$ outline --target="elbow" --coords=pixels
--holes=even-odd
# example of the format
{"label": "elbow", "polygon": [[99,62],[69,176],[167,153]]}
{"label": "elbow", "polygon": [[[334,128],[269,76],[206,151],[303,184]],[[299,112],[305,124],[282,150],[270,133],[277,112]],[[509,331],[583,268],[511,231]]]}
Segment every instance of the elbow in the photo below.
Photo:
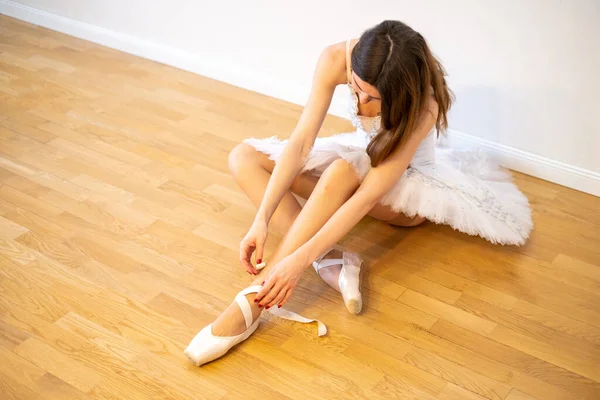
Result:
{"label": "elbow", "polygon": [[310,147],[307,144],[305,140],[299,139],[293,137],[288,140],[287,147],[288,154],[303,159],[307,156],[310,151]]}
{"label": "elbow", "polygon": [[381,199],[381,197],[376,197],[371,199],[370,199],[365,206],[367,210],[366,213],[367,214],[380,203]]}
{"label": "elbow", "polygon": [[299,153],[299,155],[303,161],[306,159],[310,153],[313,146],[314,142],[310,142],[304,138],[304,139],[297,144]]}

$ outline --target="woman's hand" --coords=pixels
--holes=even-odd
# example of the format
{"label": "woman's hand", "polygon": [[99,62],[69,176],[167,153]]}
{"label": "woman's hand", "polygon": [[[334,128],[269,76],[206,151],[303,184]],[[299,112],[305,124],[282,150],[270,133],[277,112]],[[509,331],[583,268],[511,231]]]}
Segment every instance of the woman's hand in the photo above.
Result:
{"label": "woman's hand", "polygon": [[262,288],[256,295],[254,301],[259,303],[259,307],[269,308],[278,305],[280,307],[287,302],[290,297],[307,265],[307,260],[294,253],[280,260],[273,268],[264,283]]}
{"label": "woman's hand", "polygon": [[268,233],[268,229],[266,221],[258,219],[254,221],[248,232],[242,240],[240,244],[240,253],[239,257],[241,265],[245,268],[248,273],[255,275],[257,275],[259,271],[252,265],[251,260],[252,254],[256,251],[256,263],[261,264],[262,260],[264,248]]}

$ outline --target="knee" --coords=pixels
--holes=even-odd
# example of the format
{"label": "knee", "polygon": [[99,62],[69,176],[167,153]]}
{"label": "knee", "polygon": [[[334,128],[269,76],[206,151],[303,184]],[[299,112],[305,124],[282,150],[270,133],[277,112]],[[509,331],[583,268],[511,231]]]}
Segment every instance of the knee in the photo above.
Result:
{"label": "knee", "polygon": [[342,189],[354,191],[360,186],[360,179],[354,167],[346,161],[342,159],[337,159],[327,168],[321,177],[323,181],[323,188],[325,191],[334,190],[338,191]]}
{"label": "knee", "polygon": [[257,151],[255,148],[245,143],[240,143],[233,148],[229,154],[228,159],[228,166],[231,173],[235,176],[247,166],[252,163],[258,162]]}

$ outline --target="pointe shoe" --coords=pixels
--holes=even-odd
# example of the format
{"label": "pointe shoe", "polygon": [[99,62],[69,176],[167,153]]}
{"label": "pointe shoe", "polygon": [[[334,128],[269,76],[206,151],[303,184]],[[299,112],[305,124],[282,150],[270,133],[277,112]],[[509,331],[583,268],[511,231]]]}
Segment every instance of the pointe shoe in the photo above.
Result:
{"label": "pointe shoe", "polygon": [[235,300],[240,308],[244,317],[246,327],[246,331],[238,335],[232,336],[215,336],[212,332],[212,323],[201,330],[193,339],[183,353],[197,366],[210,362],[226,354],[231,348],[245,340],[258,328],[260,317],[253,322],[252,310],[248,301],[245,296],[250,293],[256,293],[261,290],[262,286],[258,285],[247,287],[236,295]]}
{"label": "pointe shoe", "polygon": [[[318,275],[320,269],[327,267],[341,264],[342,266],[338,280],[338,284],[345,304],[349,312],[353,314],[358,314],[362,308],[362,296],[360,291],[361,281],[361,277],[363,268],[361,268],[363,263],[358,254],[344,251],[336,245],[333,249],[326,252],[313,263],[313,266]],[[342,259],[323,259],[331,250],[337,250],[342,252]]]}
{"label": "pointe shoe", "polygon": [[[236,336],[215,336],[212,332],[212,323],[201,330],[193,339],[183,353],[197,366],[200,366],[221,357],[227,353],[231,348],[245,340],[258,328],[260,317],[253,322],[253,319],[251,307],[246,297],[247,294],[259,292],[263,287],[259,285],[253,285],[241,291],[236,295],[235,300],[240,308],[244,317],[246,327],[246,331]],[[265,311],[284,319],[305,323],[318,322],[318,336],[324,336],[327,332],[327,328],[323,323],[317,320],[307,318],[283,308],[275,307]]]}

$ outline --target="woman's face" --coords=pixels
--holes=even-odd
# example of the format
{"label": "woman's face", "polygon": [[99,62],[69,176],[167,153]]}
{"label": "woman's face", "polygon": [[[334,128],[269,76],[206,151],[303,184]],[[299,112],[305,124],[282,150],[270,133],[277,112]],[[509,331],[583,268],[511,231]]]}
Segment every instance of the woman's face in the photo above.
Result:
{"label": "woman's face", "polygon": [[373,86],[365,82],[352,71],[352,87],[356,92],[358,96],[359,100],[361,104],[366,104],[372,101],[376,101],[380,102],[381,98],[380,94],[377,89]]}

